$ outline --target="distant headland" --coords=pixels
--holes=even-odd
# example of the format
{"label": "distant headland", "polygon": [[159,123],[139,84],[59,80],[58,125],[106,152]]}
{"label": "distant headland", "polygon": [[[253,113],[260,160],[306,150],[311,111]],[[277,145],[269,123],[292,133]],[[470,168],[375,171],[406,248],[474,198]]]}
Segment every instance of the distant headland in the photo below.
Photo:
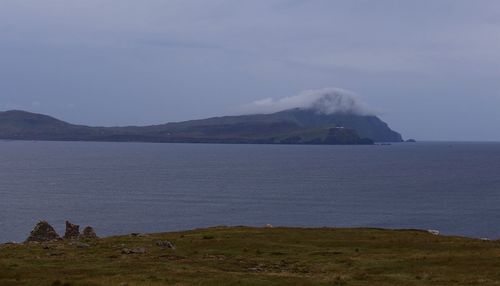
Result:
{"label": "distant headland", "polygon": [[389,128],[387,124],[374,115],[359,115],[351,113],[339,112],[330,114],[319,112],[313,109],[294,108],[269,114],[260,114],[218,117],[148,126],[106,127],[93,127],[68,123],[46,115],[17,110],[0,112],[0,139],[15,140],[81,141],[122,142],[153,142],[176,143],[228,143],[251,144],[324,144],[328,145],[369,144],[376,142],[402,142],[402,136]]}

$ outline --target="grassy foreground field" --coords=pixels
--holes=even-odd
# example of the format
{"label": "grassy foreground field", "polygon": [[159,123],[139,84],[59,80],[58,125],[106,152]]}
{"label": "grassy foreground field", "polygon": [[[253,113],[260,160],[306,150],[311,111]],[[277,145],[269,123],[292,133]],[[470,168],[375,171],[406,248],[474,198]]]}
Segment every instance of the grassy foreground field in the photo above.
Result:
{"label": "grassy foreground field", "polygon": [[[436,236],[423,231],[401,230],[319,228],[315,229],[286,228],[218,227],[214,228],[140,236],[121,236],[77,243],[65,241],[50,243],[19,245],[8,244],[0,246],[0,285],[164,285],[500,285],[500,242],[454,237]],[[176,249],[162,248],[156,242],[167,240],[175,244]]]}

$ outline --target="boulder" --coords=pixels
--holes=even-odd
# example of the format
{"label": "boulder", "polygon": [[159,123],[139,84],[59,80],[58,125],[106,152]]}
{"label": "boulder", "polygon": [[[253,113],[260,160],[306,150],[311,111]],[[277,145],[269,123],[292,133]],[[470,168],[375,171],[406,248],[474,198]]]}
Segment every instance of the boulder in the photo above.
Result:
{"label": "boulder", "polygon": [[60,239],[60,237],[55,230],[48,222],[44,221],[41,221],[37,223],[37,224],[31,232],[29,236],[26,240],[26,242],[45,242],[49,241],[58,240]]}
{"label": "boulder", "polygon": [[84,239],[97,239],[98,237],[95,232],[93,228],[89,226],[88,226],[86,227],[85,227],[80,237]]}
{"label": "boulder", "polygon": [[78,241],[72,241],[74,242],[71,242],[68,244],[76,247],[79,248],[89,248],[90,246],[90,244],[85,243]]}
{"label": "boulder", "polygon": [[166,240],[167,241],[157,241],[156,244],[157,246],[166,249],[164,248],[175,249],[175,245],[171,242]]}
{"label": "boulder", "polygon": [[64,239],[78,239],[80,235],[79,230],[79,225],[77,225],[73,224],[68,221],[66,221],[66,229],[64,237]]}
{"label": "boulder", "polygon": [[433,235],[440,235],[440,231],[438,230],[427,230],[428,232],[429,233]]}
{"label": "boulder", "polygon": [[146,249],[141,247],[139,248],[135,248],[131,249],[125,248],[121,250],[121,253],[124,254],[144,254],[146,251]]}

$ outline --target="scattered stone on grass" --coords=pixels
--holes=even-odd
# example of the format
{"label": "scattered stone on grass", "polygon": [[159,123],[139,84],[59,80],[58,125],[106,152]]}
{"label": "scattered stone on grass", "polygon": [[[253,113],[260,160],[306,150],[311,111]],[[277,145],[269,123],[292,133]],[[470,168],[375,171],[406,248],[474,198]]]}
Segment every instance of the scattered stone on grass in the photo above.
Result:
{"label": "scattered stone on grass", "polygon": [[260,265],[253,267],[247,269],[251,272],[264,272],[265,270],[263,266],[264,265]]}
{"label": "scattered stone on grass", "polygon": [[222,261],[226,259],[226,256],[222,255],[209,255],[207,254],[203,256],[204,259],[211,260]]}
{"label": "scattered stone on grass", "polygon": [[440,233],[440,231],[438,230],[427,230],[428,232],[429,233],[433,235],[439,235]]}
{"label": "scattered stone on grass", "polygon": [[164,241],[156,241],[156,245],[159,247],[163,248],[164,249],[168,248],[170,249],[174,249],[176,248],[174,244],[171,242],[166,240]]}
{"label": "scattered stone on grass", "polygon": [[146,249],[141,247],[142,248],[131,248],[133,249],[126,248],[122,249],[121,252],[123,254],[144,254],[146,251]]}
{"label": "scattered stone on grass", "polygon": [[90,246],[90,244],[85,243],[77,241],[73,241],[75,242],[68,243],[70,244],[68,245],[75,246],[78,248],[89,248]]}
{"label": "scattered stone on grass", "polygon": [[11,246],[19,244],[16,242],[10,241],[12,242],[8,242],[1,244],[0,243],[0,247],[5,246]]}

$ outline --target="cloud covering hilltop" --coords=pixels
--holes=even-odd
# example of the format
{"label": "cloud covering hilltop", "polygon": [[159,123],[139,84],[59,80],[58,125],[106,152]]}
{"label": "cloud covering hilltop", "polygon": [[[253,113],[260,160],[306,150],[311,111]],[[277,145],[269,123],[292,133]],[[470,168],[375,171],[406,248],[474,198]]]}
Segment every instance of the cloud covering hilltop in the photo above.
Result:
{"label": "cloud covering hilltop", "polygon": [[375,115],[374,110],[370,109],[356,94],[350,91],[338,88],[325,88],[321,89],[315,89],[303,91],[297,95],[282,98],[278,99],[270,98],[255,101],[242,107],[243,113],[249,114],[253,113],[255,114],[259,113],[266,114],[295,108],[304,109],[311,109],[323,114],[329,114],[342,113],[358,115]]}

